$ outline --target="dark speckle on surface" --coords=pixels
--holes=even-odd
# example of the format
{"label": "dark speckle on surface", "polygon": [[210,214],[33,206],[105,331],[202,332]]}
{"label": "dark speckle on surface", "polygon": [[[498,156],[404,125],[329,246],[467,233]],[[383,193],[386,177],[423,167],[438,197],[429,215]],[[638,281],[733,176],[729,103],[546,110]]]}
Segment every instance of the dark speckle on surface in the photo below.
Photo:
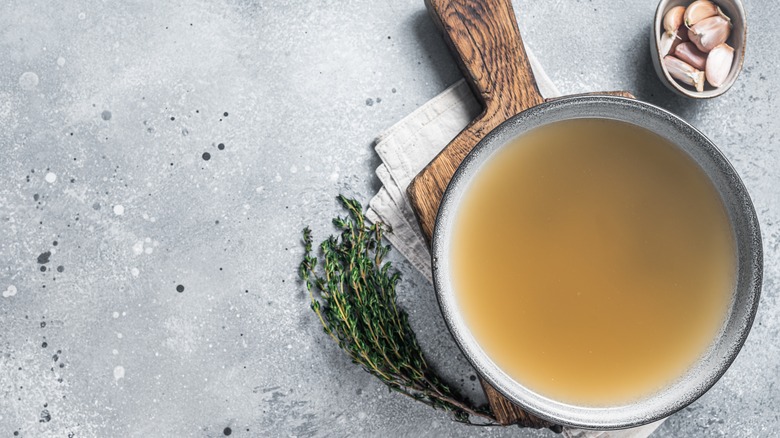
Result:
{"label": "dark speckle on surface", "polygon": [[51,255],[51,251],[47,251],[42,253],[37,257],[37,262],[40,264],[45,264],[49,262],[49,259]]}
{"label": "dark speckle on surface", "polygon": [[64,267],[65,266],[61,265],[57,267],[57,272],[61,272],[60,273],[64,272]]}
{"label": "dark speckle on surface", "polygon": [[205,151],[202,155],[202,159],[206,161],[210,160],[211,156],[210,153],[206,152]]}
{"label": "dark speckle on surface", "polygon": [[110,111],[106,110],[103,110],[101,114],[101,118],[106,121],[110,120],[112,118],[112,114]]}
{"label": "dark speckle on surface", "polygon": [[45,423],[51,421],[51,416],[48,410],[46,409],[45,409],[41,411],[40,416],[40,422]]}
{"label": "dark speckle on surface", "polygon": [[224,112],[223,115],[225,117],[226,117],[230,114],[228,112]]}
{"label": "dark speckle on surface", "polygon": [[371,98],[367,98],[365,102],[366,105],[369,106],[373,106],[374,102],[375,101]]}
{"label": "dark speckle on surface", "polygon": [[228,436],[232,434],[232,429],[229,427],[225,427],[223,431],[223,434],[226,436]]}
{"label": "dark speckle on surface", "polygon": [[185,289],[183,285],[180,284],[176,286],[176,288],[177,292],[182,293],[184,290]]}
{"label": "dark speckle on surface", "polygon": [[224,150],[225,148],[225,144],[223,143],[219,143],[217,147],[218,147],[219,150]]}

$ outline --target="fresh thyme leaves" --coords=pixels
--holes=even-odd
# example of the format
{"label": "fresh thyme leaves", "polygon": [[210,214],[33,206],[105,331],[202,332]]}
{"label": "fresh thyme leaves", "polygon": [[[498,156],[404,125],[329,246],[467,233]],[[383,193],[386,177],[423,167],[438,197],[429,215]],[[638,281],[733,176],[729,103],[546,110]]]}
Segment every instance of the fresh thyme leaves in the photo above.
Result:
{"label": "fresh thyme leaves", "polygon": [[318,259],[313,255],[311,231],[308,227],[303,230],[304,256],[299,268],[299,274],[310,295],[312,308],[319,318],[325,330],[350,357],[353,361],[378,378],[391,389],[433,407],[451,412],[456,421],[472,424],[471,417],[479,417],[493,425],[497,422],[488,409],[473,406],[454,389],[449,387],[429,366],[410,326],[406,312],[396,305],[396,287],[401,276],[389,263],[383,261],[390,248],[382,243],[385,227],[381,223],[366,225],[361,203],[339,195],[339,200],[350,215],[333,219],[333,224],[341,231],[338,237],[331,236],[320,244],[322,263],[318,267]]}

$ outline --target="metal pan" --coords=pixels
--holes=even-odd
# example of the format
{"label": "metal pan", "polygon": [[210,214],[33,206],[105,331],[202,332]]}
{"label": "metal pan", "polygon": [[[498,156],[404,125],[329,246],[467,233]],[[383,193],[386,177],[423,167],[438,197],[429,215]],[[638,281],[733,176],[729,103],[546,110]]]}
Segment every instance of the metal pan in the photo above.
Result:
{"label": "metal pan", "polygon": [[[723,155],[707,137],[682,119],[656,106],[632,99],[607,96],[581,96],[552,101],[529,109],[511,118],[486,135],[466,157],[455,173],[442,198],[432,238],[432,257],[434,269],[434,282],[441,310],[448,326],[459,346],[481,376],[508,398],[534,414],[558,424],[595,429],[618,429],[642,425],[665,417],[688,405],[707,391],[723,375],[735,358],[749,333],[758,305],[762,280],[762,250],[760,230],[750,197],[736,172]],[[491,156],[514,139],[533,129],[549,123],[578,118],[598,118],[618,120],[643,127],[670,141],[692,158],[704,171],[718,191],[726,208],[736,243],[737,281],[731,308],[720,335],[705,354],[678,380],[655,395],[628,405],[603,408],[572,405],[547,398],[525,387],[510,377],[490,359],[473,336],[460,312],[451,278],[449,253],[454,219],[465,190]],[[543,336],[543,334],[524,334],[528,336]]]}

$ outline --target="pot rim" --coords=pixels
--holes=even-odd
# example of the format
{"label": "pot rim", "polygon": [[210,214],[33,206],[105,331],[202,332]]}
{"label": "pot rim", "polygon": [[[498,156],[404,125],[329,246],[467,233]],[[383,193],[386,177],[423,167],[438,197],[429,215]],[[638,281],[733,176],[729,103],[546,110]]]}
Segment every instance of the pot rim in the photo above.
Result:
{"label": "pot rim", "polygon": [[[762,281],[763,257],[759,224],[752,202],[736,171],[712,142],[702,133],[679,117],[657,106],[633,99],[600,95],[587,95],[556,99],[531,108],[512,117],[487,134],[465,158],[456,171],[442,197],[434,228],[431,251],[434,285],[438,302],[447,326],[464,355],[482,377],[506,397],[533,414],[561,425],[590,429],[619,429],[640,426],[666,417],[695,401],[716,383],[734,360],[748,335],[757,311]],[[661,135],[694,159],[718,190],[729,217],[736,245],[737,269],[736,283],[731,308],[721,331],[705,354],[680,378],[659,392],[631,403],[618,406],[600,407],[579,406],[553,400],[527,388],[502,371],[479,346],[460,313],[449,273],[449,251],[452,225],[462,196],[472,179],[493,154],[513,139],[537,127],[558,121],[576,118],[604,118],[628,122]]]}

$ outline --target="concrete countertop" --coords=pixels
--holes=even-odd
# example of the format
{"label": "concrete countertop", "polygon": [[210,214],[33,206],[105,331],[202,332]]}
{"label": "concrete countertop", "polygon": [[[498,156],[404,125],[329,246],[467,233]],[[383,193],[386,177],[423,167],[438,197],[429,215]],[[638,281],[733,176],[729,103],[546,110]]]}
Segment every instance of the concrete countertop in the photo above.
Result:
{"label": "concrete countertop", "polygon": [[[393,393],[351,363],[322,332],[294,275],[301,255],[300,230],[310,223],[318,240],[330,233],[329,219],[340,212],[334,198],[340,192],[367,202],[380,185],[373,172],[379,161],[372,149],[372,138],[460,78],[460,74],[424,10],[422,0],[368,1],[94,1],[39,2],[8,0],[0,8],[0,389],[0,436],[223,436],[229,427],[233,436],[555,436],[516,428],[474,428],[452,422],[447,416]],[[780,3],[746,2],[750,31],[744,71],[732,90],[716,100],[696,102],[673,96],[655,77],[648,52],[648,31],[656,4],[646,0],[516,1],[523,35],[560,90],[567,93],[624,89],[678,114],[706,133],[733,163],[751,193],[762,225],[766,266],[760,310],[749,339],[733,366],[711,391],[666,422],[655,436],[769,436],[780,432],[780,343],[780,155],[778,114]],[[398,292],[430,360],[466,391],[476,394],[473,373],[446,332],[430,285],[396,254],[391,255],[404,276]]]}

